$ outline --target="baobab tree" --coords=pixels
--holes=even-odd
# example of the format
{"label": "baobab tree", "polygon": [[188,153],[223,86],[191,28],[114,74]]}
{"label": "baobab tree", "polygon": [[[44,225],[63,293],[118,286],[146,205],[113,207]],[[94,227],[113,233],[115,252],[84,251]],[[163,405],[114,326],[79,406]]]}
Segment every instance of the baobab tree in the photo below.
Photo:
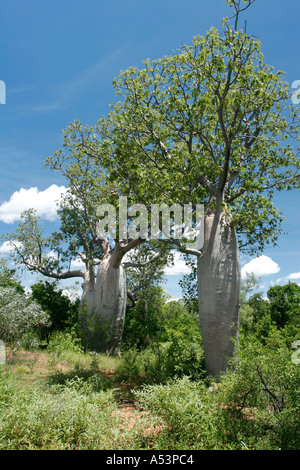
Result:
{"label": "baobab tree", "polygon": [[[148,258],[140,260],[138,254],[138,247],[147,240],[138,239],[119,239],[118,234],[111,240],[97,229],[99,218],[97,209],[102,205],[114,203],[118,188],[110,183],[107,172],[95,166],[95,161],[89,154],[85,145],[87,128],[76,121],[64,131],[64,150],[59,151],[47,159],[46,164],[53,170],[59,171],[69,187],[59,202],[57,211],[60,221],[60,229],[48,236],[44,236],[39,219],[33,209],[28,210],[23,213],[16,231],[5,235],[4,239],[10,242],[13,249],[12,254],[16,263],[25,267],[33,272],[37,272],[46,277],[61,280],[76,278],[83,278],[80,311],[89,317],[89,324],[91,328],[96,324],[107,327],[105,344],[100,345],[101,349],[113,353],[120,354],[121,341],[125,318],[127,296],[126,269],[145,265],[149,263],[157,266],[166,261],[162,253],[148,252]],[[130,257],[130,251],[135,248],[134,257]],[[96,337],[92,344],[99,343]],[[91,140],[90,129],[87,136]]]}
{"label": "baobab tree", "polygon": [[238,336],[240,293],[240,249],[252,254],[261,252],[268,243],[275,243],[281,231],[282,215],[272,202],[274,191],[299,188],[299,150],[295,144],[299,131],[299,110],[292,105],[289,84],[284,81],[284,74],[266,63],[258,40],[239,27],[240,13],[252,4],[254,0],[242,2],[230,0],[229,4],[235,11],[232,25],[230,19],[224,19],[220,32],[214,26],[203,36],[196,36],[190,45],[184,45],[172,55],[154,61],[146,60],[142,69],[132,67],[122,73],[113,83],[120,100],[113,105],[108,119],[107,146],[111,155],[111,174],[135,194],[136,200],[170,204],[204,203],[204,244],[200,250],[187,250],[182,242],[173,240],[178,249],[197,256],[198,304],[207,373],[216,376],[227,367],[229,358],[235,353],[232,338]]}

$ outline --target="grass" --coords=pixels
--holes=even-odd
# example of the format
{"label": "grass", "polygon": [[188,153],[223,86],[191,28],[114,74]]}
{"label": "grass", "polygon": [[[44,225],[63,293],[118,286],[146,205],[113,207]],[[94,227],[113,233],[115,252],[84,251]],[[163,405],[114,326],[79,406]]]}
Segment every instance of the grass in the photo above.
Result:
{"label": "grass", "polygon": [[7,364],[0,368],[0,450],[71,450],[150,449],[157,434],[162,430],[164,425],[162,419],[138,408],[133,398],[132,389],[139,387],[139,383],[129,383],[123,375],[117,372],[121,359],[101,355],[93,356],[79,352],[65,351],[59,354],[46,352],[34,352],[20,351],[7,359]]}
{"label": "grass", "polygon": [[[300,372],[298,367],[280,355],[276,361],[268,358],[266,350],[264,356],[251,356],[247,349],[240,357],[242,362],[236,370],[228,372],[217,383],[209,378],[193,380],[186,376],[170,378],[160,383],[150,382],[139,365],[139,358],[134,360],[135,354],[131,353],[122,359],[105,355],[85,353],[79,348],[51,348],[41,351],[20,351],[8,356],[7,364],[0,366],[0,450],[205,450],[256,450],[299,449],[300,435],[299,394]],[[284,397],[285,407],[280,411],[271,404],[275,395]],[[258,365],[264,376],[263,388],[256,371]]]}

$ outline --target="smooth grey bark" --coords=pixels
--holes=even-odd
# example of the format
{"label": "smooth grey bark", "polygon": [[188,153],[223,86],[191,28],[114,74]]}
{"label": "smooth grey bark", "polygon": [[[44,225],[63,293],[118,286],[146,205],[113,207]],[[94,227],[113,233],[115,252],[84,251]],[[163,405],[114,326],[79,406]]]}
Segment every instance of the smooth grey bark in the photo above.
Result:
{"label": "smooth grey bark", "polygon": [[125,319],[127,299],[126,267],[129,267],[135,264],[130,262],[122,263],[124,255],[133,248],[142,243],[142,240],[138,239],[129,241],[123,240],[116,243],[113,250],[106,239],[102,239],[102,246],[104,255],[98,267],[95,281],[94,268],[84,271],[83,295],[81,301],[81,325],[83,329],[83,333],[90,347],[113,354],[120,355],[120,351]]}
{"label": "smooth grey bark", "polygon": [[240,294],[241,277],[239,247],[235,230],[227,219],[228,215],[220,210],[215,213],[205,217],[204,245],[202,255],[198,257],[197,264],[198,290],[199,316],[203,342],[206,371],[208,375],[217,376],[228,367],[228,359],[233,356],[235,348],[232,338],[237,338],[239,326]]}
{"label": "smooth grey bark", "polygon": [[120,355],[120,348],[125,320],[127,287],[125,271],[121,263],[116,263],[116,256],[112,253],[105,256],[98,267],[96,279],[87,269],[84,273],[84,281],[82,285],[83,291],[80,303],[80,311],[79,318],[83,335],[90,348],[100,351]]}
{"label": "smooth grey bark", "polygon": [[95,295],[95,314],[102,324],[107,328],[108,338],[106,346],[107,352],[120,355],[120,349],[125,319],[127,291],[126,282],[126,275],[125,270],[121,263],[122,257],[117,251],[105,256],[101,262],[98,268]]}
{"label": "smooth grey bark", "polygon": [[83,272],[83,281],[82,288],[83,290],[81,299],[80,304],[80,311],[86,306],[87,310],[90,312],[94,311],[95,307],[95,275],[94,268],[93,266]]}

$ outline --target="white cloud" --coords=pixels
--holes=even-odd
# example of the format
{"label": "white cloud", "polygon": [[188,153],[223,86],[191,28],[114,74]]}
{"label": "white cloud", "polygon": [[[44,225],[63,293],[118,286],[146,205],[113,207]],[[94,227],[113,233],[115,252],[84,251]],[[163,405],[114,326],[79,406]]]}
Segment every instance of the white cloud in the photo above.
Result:
{"label": "white cloud", "polygon": [[[3,254],[10,254],[13,250],[14,249],[12,243],[9,241],[5,241],[0,247],[0,253]],[[16,242],[15,244],[20,247],[23,245],[19,242]]]}
{"label": "white cloud", "polygon": [[184,299],[181,297],[173,297],[175,298],[171,298],[166,301],[168,303],[174,301],[179,301]]}
{"label": "white cloud", "polygon": [[36,209],[37,215],[46,220],[51,221],[55,220],[57,216],[57,207],[56,203],[60,200],[62,194],[66,192],[65,186],[58,186],[54,184],[50,186],[50,187],[43,191],[39,191],[37,187],[32,187],[28,189],[21,188],[20,190],[13,193],[9,200],[1,204],[0,209],[0,221],[8,224],[13,223],[20,219],[20,216],[23,211],[32,208]]}
{"label": "white cloud", "polygon": [[300,280],[300,272],[296,273],[291,273],[291,274],[287,276],[287,280]]}
{"label": "white cloud", "polygon": [[169,276],[172,275],[176,275],[189,274],[191,271],[190,267],[187,265],[183,258],[182,258],[180,253],[175,252],[174,257],[174,265],[170,266],[167,266],[164,271],[165,275]]}
{"label": "white cloud", "polygon": [[284,283],[288,283],[290,281],[295,281],[300,280],[300,272],[296,273],[292,273],[282,278],[277,279],[274,284],[275,285]]}
{"label": "white cloud", "polygon": [[248,263],[242,268],[242,278],[245,278],[247,273],[253,273],[254,275],[259,277],[278,273],[281,270],[277,263],[272,260],[271,258],[264,255],[262,255],[252,260]]}
{"label": "white cloud", "polygon": [[71,269],[81,269],[85,268],[85,264],[80,257],[77,258],[71,261]]}

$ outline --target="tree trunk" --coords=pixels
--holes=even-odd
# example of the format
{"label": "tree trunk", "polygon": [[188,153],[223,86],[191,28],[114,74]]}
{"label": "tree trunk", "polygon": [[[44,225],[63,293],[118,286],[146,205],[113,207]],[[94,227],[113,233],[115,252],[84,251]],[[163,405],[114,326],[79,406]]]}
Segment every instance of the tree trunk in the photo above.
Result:
{"label": "tree trunk", "polygon": [[235,229],[226,221],[226,217],[220,209],[215,213],[205,218],[205,228],[203,254],[198,260],[197,266],[198,282],[198,294],[200,325],[202,333],[206,370],[208,375],[217,376],[228,367],[228,359],[234,354],[234,345],[231,338],[237,338],[239,325],[240,293],[240,285],[241,279],[239,249]]}
{"label": "tree trunk", "polygon": [[107,352],[120,355],[120,350],[123,331],[125,321],[126,301],[127,297],[126,280],[126,276],[125,271],[121,263],[122,257],[117,248],[110,254],[105,256],[98,268],[95,298],[95,312],[102,325],[106,332],[105,347]]}
{"label": "tree trunk", "polygon": [[90,314],[95,308],[95,280],[94,267],[89,268],[91,269],[85,271],[84,274],[84,281],[82,286],[83,290],[81,299],[80,304],[80,310],[81,312],[85,306]]}

